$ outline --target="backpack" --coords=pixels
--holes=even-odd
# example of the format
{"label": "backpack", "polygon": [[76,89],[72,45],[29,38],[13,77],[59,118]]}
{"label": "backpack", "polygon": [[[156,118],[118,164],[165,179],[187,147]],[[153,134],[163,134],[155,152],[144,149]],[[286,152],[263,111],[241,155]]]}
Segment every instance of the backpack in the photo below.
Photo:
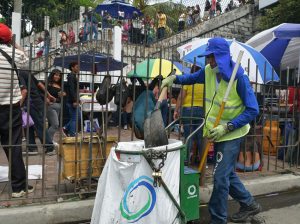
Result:
{"label": "backpack", "polygon": [[[114,102],[116,105],[120,105],[120,100],[121,102],[121,107],[124,107],[126,105],[127,99],[129,95],[129,89],[126,84],[126,81],[122,78],[123,79],[114,86],[114,91],[115,95]],[[122,99],[121,96],[121,91],[122,93]]]}
{"label": "backpack", "polygon": [[[107,75],[106,75],[103,80],[96,94],[96,99],[100,105],[104,105],[110,102],[112,99],[115,93],[114,94],[114,89],[111,85],[111,76]],[[106,100],[108,96],[108,100],[106,102]]]}
{"label": "backpack", "polygon": [[[144,139],[144,122],[147,117],[148,113],[152,112],[154,109],[156,102],[155,97],[152,91],[149,90],[147,96],[147,91],[145,90],[139,95],[135,102],[133,110],[134,126],[134,130],[136,138],[140,139]],[[148,96],[148,108],[146,106],[146,99]],[[146,109],[146,107],[147,108],[147,112]]]}

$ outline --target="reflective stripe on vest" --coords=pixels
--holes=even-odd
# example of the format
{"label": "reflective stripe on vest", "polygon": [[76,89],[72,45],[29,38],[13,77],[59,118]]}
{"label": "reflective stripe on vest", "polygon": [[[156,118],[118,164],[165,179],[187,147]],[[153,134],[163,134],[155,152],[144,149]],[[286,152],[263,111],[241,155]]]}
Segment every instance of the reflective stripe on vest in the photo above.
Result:
{"label": "reflective stripe on vest", "polygon": [[[208,136],[208,130],[212,129],[214,125],[215,120],[218,115],[221,105],[223,99],[228,86],[228,83],[221,79],[221,80],[217,91],[215,95],[216,85],[216,75],[211,68],[208,64],[205,69],[205,108],[206,120],[204,128],[204,136]],[[243,103],[236,90],[237,86],[237,80],[235,80],[231,88],[220,122],[220,124],[225,124],[240,115],[245,109]],[[232,140],[244,136],[249,132],[250,125],[248,124],[244,126],[228,133],[221,137],[217,142]]]}

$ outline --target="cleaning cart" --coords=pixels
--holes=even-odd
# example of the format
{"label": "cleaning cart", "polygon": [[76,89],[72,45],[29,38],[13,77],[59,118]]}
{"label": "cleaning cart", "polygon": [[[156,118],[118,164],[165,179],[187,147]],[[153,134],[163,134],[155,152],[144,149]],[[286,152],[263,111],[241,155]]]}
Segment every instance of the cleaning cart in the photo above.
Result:
{"label": "cleaning cart", "polygon": [[[98,198],[103,196],[110,198],[110,193],[116,202],[116,213],[122,212],[118,220],[132,221],[133,217],[132,213],[142,207],[141,211],[146,208],[148,204],[143,207],[138,205],[140,198],[132,199],[134,195],[133,191],[137,189],[141,186],[147,186],[147,189],[155,189],[156,194],[156,202],[158,201],[157,197],[161,197],[161,192],[164,192],[167,201],[164,206],[158,205],[160,209],[164,207],[173,206],[173,212],[175,209],[175,219],[164,220],[164,223],[186,223],[200,218],[199,209],[199,185],[200,173],[192,168],[185,165],[185,161],[187,156],[187,146],[192,137],[204,124],[204,118],[185,118],[183,117],[172,122],[166,129],[166,131],[170,130],[176,124],[183,119],[199,119],[201,124],[194,132],[190,134],[184,143],[178,140],[170,139],[168,145],[152,148],[144,148],[144,142],[142,141],[124,143],[120,142],[116,147],[112,149],[113,153],[109,157],[105,173],[101,178],[102,183],[98,185],[98,190],[94,209],[102,212],[95,214],[95,220],[103,214],[109,205],[113,211],[114,204],[106,204],[105,200],[100,202]],[[119,206],[118,192],[111,193],[111,189],[108,189],[103,182],[110,181],[116,174],[119,177],[114,181],[123,181],[115,185],[123,185],[124,189],[120,186],[122,200]],[[159,222],[149,217],[153,211],[151,210],[139,217],[139,223]],[[128,177],[128,180],[124,179],[122,172],[128,175],[128,171],[125,172],[125,164],[132,167],[131,173],[136,176],[132,177]],[[149,206],[154,200],[153,191],[149,190]],[[114,173],[106,174],[116,167],[115,163],[121,165]],[[145,174],[135,174],[142,169],[145,169]],[[142,176],[146,180],[136,183]],[[174,158],[174,152],[177,153],[178,159]],[[169,210],[165,215],[166,216],[170,215],[171,210]],[[125,200],[133,200],[132,204]],[[129,179],[130,179],[135,179],[130,184]],[[176,182],[169,181],[175,178]],[[110,200],[106,203],[114,203]],[[153,214],[153,216],[159,216],[159,214]],[[135,150],[136,146],[140,150]],[[130,209],[130,206],[136,206]],[[107,185],[111,186],[112,182]],[[109,164],[114,162],[114,165]],[[168,174],[163,173],[168,171]],[[96,221],[91,223],[98,223]],[[140,164],[144,161],[143,165]],[[137,215],[134,217],[137,219]]]}

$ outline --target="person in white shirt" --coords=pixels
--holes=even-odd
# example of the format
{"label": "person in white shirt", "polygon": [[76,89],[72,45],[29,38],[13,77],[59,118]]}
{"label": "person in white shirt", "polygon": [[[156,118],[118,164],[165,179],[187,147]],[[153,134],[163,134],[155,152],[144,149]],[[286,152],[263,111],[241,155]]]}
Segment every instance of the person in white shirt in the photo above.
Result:
{"label": "person in white shirt", "polygon": [[[23,197],[26,193],[26,184],[29,193],[33,192],[34,188],[28,184],[27,186],[25,168],[22,156],[22,115],[20,106],[21,96],[17,71],[15,67],[25,69],[28,67],[28,58],[24,52],[11,45],[12,37],[12,31],[4,24],[0,22],[0,134],[1,144],[7,157],[10,161],[11,165],[11,177],[12,197]],[[9,159],[9,150],[11,152],[11,156]],[[11,72],[13,68],[15,71]]]}

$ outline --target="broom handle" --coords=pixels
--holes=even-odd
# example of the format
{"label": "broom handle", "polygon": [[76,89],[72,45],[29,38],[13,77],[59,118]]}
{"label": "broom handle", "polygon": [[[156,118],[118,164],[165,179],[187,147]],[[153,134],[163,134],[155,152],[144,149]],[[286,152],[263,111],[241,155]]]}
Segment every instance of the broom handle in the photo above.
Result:
{"label": "broom handle", "polygon": [[[231,77],[226,91],[217,117],[214,124],[214,127],[218,126],[219,123],[223,114],[226,102],[227,102],[228,96],[232,86],[241,61],[244,51],[240,51],[238,57],[233,71]],[[207,143],[203,154],[201,158],[201,161],[198,168],[198,170],[200,173],[202,169],[208,153],[210,146],[214,143],[208,142],[210,143]]]}
{"label": "broom handle", "polygon": [[162,102],[165,98],[167,95],[168,87],[164,87],[161,91],[160,95],[158,99],[158,102]]}

